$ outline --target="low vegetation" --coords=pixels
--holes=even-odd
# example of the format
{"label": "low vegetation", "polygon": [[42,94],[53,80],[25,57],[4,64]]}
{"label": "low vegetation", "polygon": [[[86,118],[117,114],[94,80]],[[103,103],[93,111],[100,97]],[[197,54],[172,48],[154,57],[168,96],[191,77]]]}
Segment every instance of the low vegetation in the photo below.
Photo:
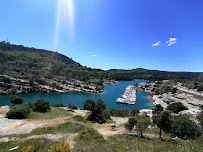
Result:
{"label": "low vegetation", "polygon": [[105,138],[97,131],[92,128],[88,128],[82,131],[78,134],[78,138],[83,141],[97,140],[101,140]]}
{"label": "low vegetation", "polygon": [[72,105],[69,101],[68,108],[73,109],[77,109],[79,108],[75,105],[73,103]]}
{"label": "low vegetation", "polygon": [[37,135],[50,134],[65,133],[77,133],[81,131],[86,129],[87,128],[83,125],[79,123],[75,123],[68,122],[61,124],[55,127],[42,128],[38,128],[34,130],[29,134],[32,135]]}
{"label": "low vegetation", "polygon": [[45,113],[37,112],[35,112],[31,111],[29,117],[28,115],[27,119],[37,120],[44,119],[54,119],[60,117],[66,117],[70,115],[71,114],[67,111],[56,107],[51,107],[50,110]]}
{"label": "low vegetation", "polygon": [[47,101],[45,101],[41,99],[39,100],[37,100],[33,105],[33,111],[36,112],[40,112],[44,113],[48,111],[49,109],[50,111],[50,103]]}
{"label": "low vegetation", "polygon": [[57,143],[59,144],[55,144],[50,147],[50,152],[67,152],[71,151],[71,147],[69,143],[62,143],[64,144]]}
{"label": "low vegetation", "polygon": [[124,109],[118,110],[120,109],[112,109],[108,110],[108,111],[111,116],[118,117],[125,117],[134,116],[139,113],[139,110],[135,108],[131,109],[133,110]]}
{"label": "low vegetation", "polygon": [[62,103],[58,103],[51,106],[55,107],[64,107],[66,106]]}
{"label": "low vegetation", "polygon": [[6,118],[11,119],[22,119],[27,118],[30,113],[30,109],[26,107],[22,106],[17,106],[19,107],[11,107],[11,109],[7,112],[6,117]]}
{"label": "low vegetation", "polygon": [[[0,141],[0,151],[7,151],[11,148],[19,146],[18,151],[34,151],[54,151],[75,151],[79,152],[85,151],[92,152],[96,151],[101,152],[105,151],[107,152],[112,151],[116,152],[123,151],[143,151],[162,152],[164,150],[177,152],[182,151],[189,151],[200,152],[203,145],[202,129],[192,120],[188,117],[184,116],[173,116],[170,111],[165,111],[161,105],[156,105],[153,111],[152,122],[148,116],[139,116],[139,110],[133,109],[129,111],[121,110],[111,110],[107,111],[104,103],[100,99],[96,102],[90,99],[83,102],[83,108],[91,111],[90,118],[88,115],[87,120],[80,115],[72,116],[63,123],[55,126],[35,129],[30,133],[22,136],[23,140],[10,141],[4,143]],[[124,116],[129,117],[128,121],[123,127],[127,130],[128,134],[116,135],[105,138],[94,127],[99,125],[94,122],[103,123],[111,117],[110,115],[117,116]],[[12,107],[10,110],[18,108],[24,108],[31,111],[27,118],[32,119],[49,119],[66,116],[70,116],[70,112],[56,107],[52,107],[46,112],[33,112],[34,103],[29,102],[17,107]],[[46,139],[41,137],[36,139],[23,139],[30,136],[47,135],[47,134],[54,135],[61,134],[59,135],[73,134],[75,135],[74,139],[74,148],[69,144],[66,139],[62,138],[56,141]],[[202,112],[198,117],[200,127],[202,124]],[[183,140],[172,140],[172,138],[177,136]],[[153,125],[159,127],[152,129],[148,127]],[[159,135],[162,140],[157,139]],[[40,99],[36,102],[42,101]],[[44,105],[43,103],[38,105]],[[104,119],[104,122],[100,121]],[[101,126],[106,124],[100,124]]]}
{"label": "low vegetation", "polygon": [[177,114],[181,111],[186,110],[187,110],[189,109],[182,104],[183,103],[177,102],[175,103],[169,104],[169,106],[167,108],[168,110],[173,112]]}

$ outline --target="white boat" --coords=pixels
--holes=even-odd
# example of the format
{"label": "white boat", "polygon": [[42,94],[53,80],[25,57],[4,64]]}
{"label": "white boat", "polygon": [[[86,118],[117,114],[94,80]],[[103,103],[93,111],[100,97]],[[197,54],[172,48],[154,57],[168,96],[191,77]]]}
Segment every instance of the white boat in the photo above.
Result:
{"label": "white boat", "polygon": [[130,85],[129,84],[126,88],[125,92],[124,93],[121,97],[117,98],[116,102],[126,104],[135,104],[136,102],[136,90],[134,86]]}

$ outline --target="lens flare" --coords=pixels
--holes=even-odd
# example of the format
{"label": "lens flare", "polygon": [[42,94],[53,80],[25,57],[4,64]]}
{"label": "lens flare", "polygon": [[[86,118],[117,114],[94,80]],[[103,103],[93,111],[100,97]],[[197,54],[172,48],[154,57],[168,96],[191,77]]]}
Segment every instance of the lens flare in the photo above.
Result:
{"label": "lens flare", "polygon": [[54,45],[53,49],[56,50],[57,50],[58,46],[58,44],[60,33],[60,29],[64,28],[63,29],[64,32],[65,30],[65,33],[68,33],[69,40],[73,40],[74,38],[74,5],[73,0],[58,0],[57,3],[58,6],[57,11],[56,26],[54,40]]}

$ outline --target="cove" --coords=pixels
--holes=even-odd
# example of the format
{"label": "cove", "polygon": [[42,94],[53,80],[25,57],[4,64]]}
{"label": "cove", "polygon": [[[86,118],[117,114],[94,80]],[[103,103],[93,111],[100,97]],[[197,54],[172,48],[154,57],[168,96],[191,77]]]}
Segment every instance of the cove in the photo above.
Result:
{"label": "cove", "polygon": [[[103,92],[99,94],[92,94],[80,92],[76,92],[56,93],[43,93],[23,94],[22,94],[17,95],[21,97],[24,99],[24,103],[29,102],[29,101],[34,102],[39,99],[43,99],[48,101],[52,104],[55,104],[61,102],[62,102],[66,107],[69,102],[76,105],[80,108],[82,108],[83,104],[81,103],[87,99],[92,99],[96,101],[99,99],[103,100],[103,101],[106,105],[107,110],[108,109],[121,109],[126,108],[130,110],[134,108],[136,108],[140,110],[143,109],[152,109],[153,107],[152,101],[150,98],[150,94],[142,91],[137,90],[137,101],[135,105],[131,105],[116,103],[116,99],[121,96],[124,92],[127,85],[133,85],[137,83],[148,82],[148,80],[143,80],[137,79],[133,81],[120,81],[117,83],[112,85],[108,85],[103,88],[105,88],[104,92]],[[6,105],[10,106],[12,105],[9,101],[10,95],[3,95],[1,96],[0,97],[0,106],[2,106]]]}

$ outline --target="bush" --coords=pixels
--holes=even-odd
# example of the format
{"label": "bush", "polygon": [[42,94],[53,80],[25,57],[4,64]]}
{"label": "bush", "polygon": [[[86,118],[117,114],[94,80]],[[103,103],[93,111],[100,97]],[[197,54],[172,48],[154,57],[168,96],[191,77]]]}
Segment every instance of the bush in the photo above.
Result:
{"label": "bush", "polygon": [[20,148],[20,152],[34,152],[35,151],[35,147],[32,145],[26,145],[28,146],[24,146],[21,150]]}
{"label": "bush", "polygon": [[33,111],[36,112],[43,112],[44,113],[48,111],[49,109],[50,111],[50,103],[47,101],[40,99],[41,100],[37,100],[34,104],[33,107]]}
{"label": "bush", "polygon": [[77,116],[73,116],[73,118],[75,121],[84,122],[87,120],[83,117],[79,115],[75,115]]}
{"label": "bush", "polygon": [[64,107],[66,106],[62,103],[57,103],[59,104],[54,104],[53,107]]}
{"label": "bush", "polygon": [[173,103],[168,106],[167,109],[177,114],[181,111],[186,110],[187,110],[189,109],[182,104],[183,103],[178,102],[177,103]]}
{"label": "bush", "polygon": [[26,107],[22,106],[18,106],[20,107],[11,107],[11,108],[8,112],[7,111],[6,118],[11,119],[22,119],[27,118],[27,117],[30,113],[30,109]]}
{"label": "bush", "polygon": [[131,130],[132,132],[132,130],[137,122],[138,121],[134,118],[129,118],[128,121],[124,126],[126,130],[130,132]]}
{"label": "bush", "polygon": [[93,140],[104,139],[102,135],[97,131],[92,128],[87,128],[89,129],[85,129],[85,130],[80,132],[78,135],[79,139],[86,141],[91,140]]}
{"label": "bush", "polygon": [[70,152],[71,151],[71,147],[69,143],[68,144],[66,143],[62,144],[55,144],[50,147],[50,151],[53,152]]}
{"label": "bush", "polygon": [[[109,113],[105,111],[106,107],[106,106],[103,102],[103,101],[99,99],[95,104],[94,100],[92,103],[90,99],[90,101],[85,101],[83,104],[83,109],[90,110],[90,108],[92,112],[87,118],[87,120],[94,122],[102,123],[106,122],[107,119],[111,117],[110,116]],[[88,105],[88,108],[85,108],[85,105]]]}
{"label": "bush", "polygon": [[111,116],[118,117],[123,117],[134,116],[134,112],[135,113],[139,112],[136,110],[129,111],[128,109],[120,109],[122,110],[114,109],[110,109],[109,112]]}
{"label": "bush", "polygon": [[197,90],[198,92],[203,91],[203,85],[201,85],[197,87]]}
{"label": "bush", "polygon": [[130,112],[130,116],[134,116],[139,113],[139,110],[137,108],[133,108]]}
{"label": "bush", "polygon": [[27,102],[29,103],[26,103],[20,106],[22,106],[28,108],[31,110],[33,109],[33,103],[31,102]]}
{"label": "bush", "polygon": [[187,117],[185,116],[177,116],[172,119],[172,127],[171,131],[172,135],[174,135],[182,139],[194,139],[201,135],[200,128],[191,120]]}
{"label": "bush", "polygon": [[68,108],[73,109],[78,109],[76,105],[69,103],[68,106]]}

